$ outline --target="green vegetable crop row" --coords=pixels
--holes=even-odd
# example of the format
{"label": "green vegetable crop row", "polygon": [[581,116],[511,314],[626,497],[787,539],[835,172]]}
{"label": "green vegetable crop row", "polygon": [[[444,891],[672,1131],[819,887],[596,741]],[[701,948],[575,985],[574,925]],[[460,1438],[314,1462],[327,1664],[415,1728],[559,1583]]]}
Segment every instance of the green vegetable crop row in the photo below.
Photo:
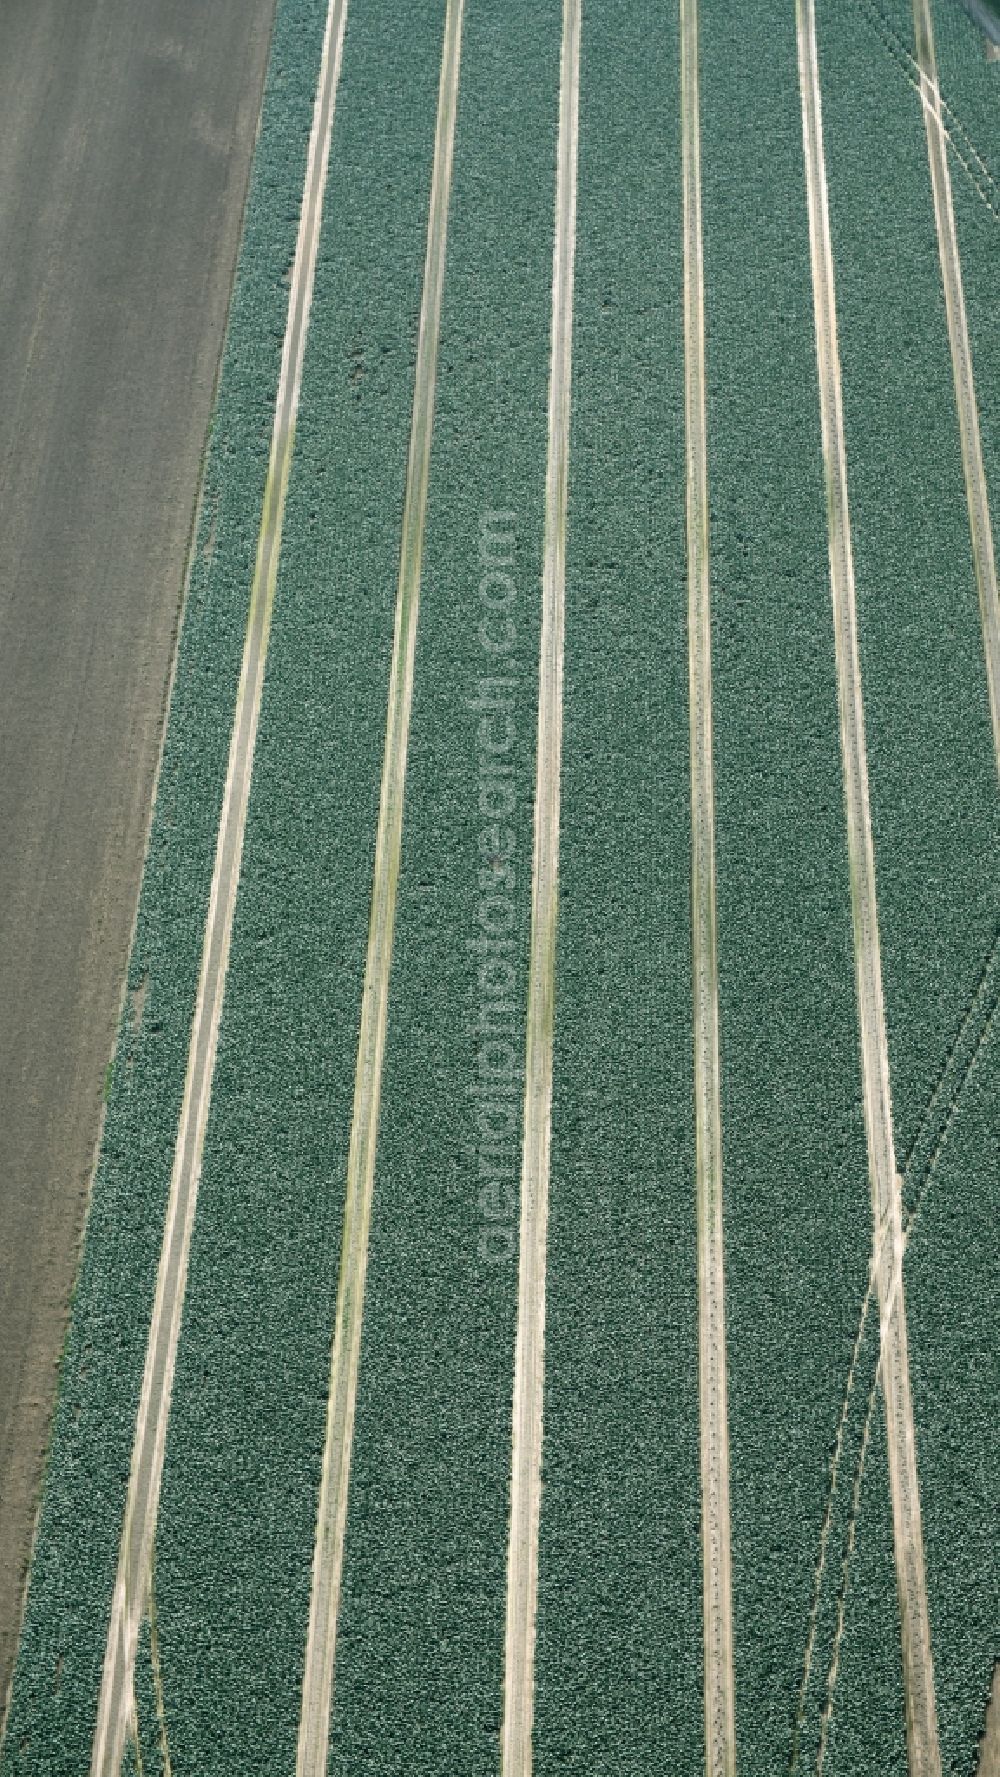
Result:
{"label": "green vegetable crop row", "polygon": [[690,955],[690,809],[687,690],[684,391],[678,27],[675,9],[645,5],[583,8],[573,399],[568,516],[561,873],[557,973],[535,1740],[538,1777],[699,1770],[703,1765],[701,1561],[698,1480],[697,1308]]}
{"label": "green vegetable crop row", "polygon": [[420,0],[395,14],[369,0],[353,0],[349,8],[245,850],[170,1431],[157,1556],[157,1604],[168,1727],[174,1768],[213,1775],[289,1772],[294,1765],[342,1226],[343,1196],[372,875],[444,10],[441,0]]}
{"label": "green vegetable crop row", "polygon": [[559,0],[496,7],[466,0],[388,1040],[346,1548],[330,1771],[345,1776],[496,1777],[502,1696],[519,1167],[533,794],[560,25]]}
{"label": "green vegetable crop row", "polygon": [[[794,6],[776,0],[742,13],[738,48],[708,8],[701,28],[709,465],[712,515],[719,937],[738,1763],[744,1771],[788,1770],[794,1743],[836,1429],[866,1283],[871,1234],[839,732]],[[891,1769],[903,1714],[870,1710],[858,1725],[866,1770]],[[873,1676],[875,1691],[899,1703],[892,1593]],[[801,1770],[812,1770],[816,1721],[809,1709],[800,1748]],[[828,1641],[824,1592],[819,1643]]]}
{"label": "green vegetable crop row", "polygon": [[[971,1772],[997,1648],[1000,1555],[989,1535],[991,1434],[1000,1406],[1000,1377],[990,1355],[993,1333],[980,1313],[978,1335],[969,1324],[972,1280],[1000,1282],[989,1213],[996,1193],[996,1154],[979,1111],[979,1145],[967,1141],[965,1166],[957,1176],[935,1129],[921,1164],[917,1133],[970,1007],[957,1125],[965,1131],[974,1111],[989,997],[976,994],[995,949],[1000,918],[1000,811],[983,648],[923,116],[919,99],[869,34],[842,8],[822,0],[817,14],[838,306],[882,947],[897,1153],[908,1208],[915,1202],[918,1170],[927,1176],[904,1272],[940,1734],[945,1771]],[[884,1612],[860,1595],[847,1600],[845,1654],[863,1673],[884,1641]],[[935,1245],[959,1222],[969,1281],[950,1266],[947,1287],[935,1275]],[[831,1777],[848,1777],[858,1767],[844,1754],[830,1759]],[[854,1720],[864,1704],[844,1693],[845,1718]],[[954,155],[950,156],[952,186],[967,183]],[[884,1519],[885,1562],[891,1562],[891,1520]],[[967,1470],[969,1484],[955,1488],[956,1473]],[[956,1463],[956,1426],[965,1449]]]}

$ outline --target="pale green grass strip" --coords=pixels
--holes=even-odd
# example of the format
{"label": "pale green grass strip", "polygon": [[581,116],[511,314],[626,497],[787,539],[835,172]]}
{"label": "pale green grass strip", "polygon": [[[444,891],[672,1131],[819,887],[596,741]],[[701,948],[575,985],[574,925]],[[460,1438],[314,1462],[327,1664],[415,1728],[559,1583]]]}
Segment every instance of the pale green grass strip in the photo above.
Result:
{"label": "pale green grass strip", "polygon": [[508,1557],[504,1697],[501,1758],[503,1777],[528,1777],[531,1772],[544,1380],[544,1339],[559,851],[566,526],[571,394],[573,298],[575,250],[581,0],[564,0],[553,268],[552,334],[543,559],[539,697],[520,1228],[517,1326],[513,1390],[511,1508]]}
{"label": "pale green grass strip", "polygon": [[903,1253],[901,1187],[895,1161],[859,649],[833,264],[824,155],[814,0],[795,0],[823,450],[827,491],[830,571],[848,843],[865,1120],[873,1211],[873,1263],[881,1317],[881,1363],[887,1413],[888,1451],[902,1645],[910,1777],[940,1777],[940,1762],[902,1271]]}
{"label": "pale green grass strip", "polygon": [[425,522],[460,62],[463,0],[447,0],[404,509],[385,744],[347,1170],[342,1253],[334,1329],[325,1441],[317,1519],[296,1768],[297,1777],[326,1777],[362,1323],[392,957]]}
{"label": "pale green grass strip", "polygon": [[700,1445],[703,1591],[705,1766],[708,1777],[733,1777],[736,1770],[723,1214],[712,699],[711,614],[705,366],[705,331],[700,139],[698,0],[680,0],[681,102],[683,202],[690,751],[692,826],[692,957],[698,1256]]}
{"label": "pale green grass strip", "polygon": [[121,1542],[92,1751],[91,1777],[117,1777],[134,1714],[134,1663],[141,1619],[150,1594],[152,1558],[173,1380],[225,986],[289,476],[348,0],[330,0],[314,109],[272,433],[269,464],[202,955],[202,959],[132,1455]]}
{"label": "pale green grass strip", "polygon": [[1000,772],[1000,606],[994,548],[958,244],[929,0],[913,0],[914,28],[937,233],[956,397],[973,555],[979,597],[988,690],[997,765]]}

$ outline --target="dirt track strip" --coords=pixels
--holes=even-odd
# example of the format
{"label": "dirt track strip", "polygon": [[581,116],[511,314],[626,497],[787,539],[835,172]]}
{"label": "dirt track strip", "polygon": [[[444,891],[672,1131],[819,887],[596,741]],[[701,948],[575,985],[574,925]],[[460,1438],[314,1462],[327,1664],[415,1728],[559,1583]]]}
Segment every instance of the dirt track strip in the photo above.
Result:
{"label": "dirt track strip", "polygon": [[459,73],[464,0],[447,0],[403,520],[395,624],[368,941],[347,1168],[342,1255],[335,1320],[325,1442],[318,1512],[296,1767],[297,1777],[326,1777],[346,1521],[394,929],[432,431]]}
{"label": "dirt track strip", "polygon": [[719,1020],[715,866],[709,519],[706,420],[704,290],[702,240],[698,25],[697,0],[680,0],[682,163],[683,175],[689,678],[692,830],[692,953],[698,1254],[700,1441],[703,1587],[705,1758],[706,1777],[733,1777],[736,1769],[723,1222]]}
{"label": "dirt track strip", "polygon": [[544,1378],[544,1336],[558,892],[567,490],[571,399],[573,302],[575,252],[581,0],[564,0],[553,268],[552,338],[548,421],[531,932],[528,994],[517,1323],[513,1389],[511,1507],[507,1578],[504,1698],[501,1755],[502,1777],[528,1777],[531,1771]]}
{"label": "dirt track strip", "polygon": [[921,78],[921,91],[959,423],[973,553],[981,613],[989,699],[997,764],[1000,772],[1000,605],[992,530],[980,435],[979,421],[951,187],[929,0],[913,0],[915,43]]}
{"label": "dirt track strip", "polygon": [[203,948],[201,967],[131,1463],[123,1529],[92,1751],[91,1777],[118,1777],[134,1711],[133,1674],[139,1627],[150,1596],[152,1555],[174,1371],[182,1317],[188,1262],[220,1025],[284,515],[321,222],[326,175],[348,0],[330,0],[311,130],[271,442],[270,457]]}
{"label": "dirt track strip", "polygon": [[869,803],[861,675],[858,647],[834,278],[823,143],[814,0],[795,0],[823,448],[827,490],[831,595],[833,604],[841,740],[847,822],[866,1133],[873,1207],[873,1259],[882,1324],[881,1360],[887,1412],[889,1466],[900,1611],[910,1777],[941,1777],[902,1276],[903,1249],[901,1191],[894,1153],[887,1044],[878,930],[874,856]]}

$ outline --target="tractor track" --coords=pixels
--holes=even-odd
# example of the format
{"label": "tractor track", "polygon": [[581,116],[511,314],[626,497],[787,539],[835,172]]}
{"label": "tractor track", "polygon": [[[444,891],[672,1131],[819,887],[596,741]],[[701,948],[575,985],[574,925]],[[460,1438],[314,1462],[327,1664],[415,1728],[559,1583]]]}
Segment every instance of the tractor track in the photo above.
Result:
{"label": "tractor track", "polygon": [[883,993],[856,607],[832,251],[826,184],[814,0],[795,0],[823,450],[827,491],[830,571],[850,876],[865,1123],[873,1210],[873,1259],[882,1330],[881,1364],[886,1404],[889,1471],[900,1609],[910,1777],[939,1777],[941,1772],[903,1286],[902,1190],[894,1153],[887,1037]]}
{"label": "tractor track", "polygon": [[576,221],[581,0],[564,0],[552,292],[552,327],[543,557],[538,723],[518,1281],[512,1417],[511,1498],[508,1556],[501,1770],[504,1777],[531,1777],[544,1383],[544,1339],[560,829],[566,527],[572,373],[572,340]]}
{"label": "tractor track", "polygon": [[684,245],[684,301],[689,694],[692,833],[691,895],[698,1272],[701,1513],[703,1592],[705,1767],[709,1777],[734,1777],[736,1765],[723,1214],[723,1194],[712,701],[712,645],[706,409],[704,283],[702,230],[697,0],[680,0],[681,90]]}

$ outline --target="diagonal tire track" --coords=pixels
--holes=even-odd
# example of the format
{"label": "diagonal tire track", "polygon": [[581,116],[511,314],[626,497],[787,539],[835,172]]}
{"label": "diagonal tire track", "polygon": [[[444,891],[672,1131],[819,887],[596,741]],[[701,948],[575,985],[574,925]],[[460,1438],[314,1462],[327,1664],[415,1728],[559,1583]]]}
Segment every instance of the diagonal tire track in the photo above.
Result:
{"label": "diagonal tire track", "polygon": [[[942,1072],[928,1101],[902,1167],[904,1193],[903,1220],[904,1255],[914,1234],[920,1211],[963,1093],[993,1028],[1000,988],[1000,936],[992,946],[970,1002],[953,1037]],[[805,1735],[826,1574],[830,1571],[830,1554],[843,1453],[852,1427],[852,1406],[856,1383],[863,1366],[863,1349],[875,1288],[874,1265],[861,1307],[834,1443],[811,1602],[789,1764],[790,1773],[798,1771],[805,1756]],[[862,1437],[851,1496],[859,1496],[868,1441]],[[842,1558],[840,1592],[845,1592],[849,1554]],[[824,1694],[829,1700],[833,1694],[828,1671]],[[843,1614],[838,1603],[838,1636],[843,1627]],[[836,1661],[832,1654],[828,1667],[836,1677]],[[877,1363],[871,1387],[880,1379]],[[870,1403],[864,1418],[870,1422]]]}
{"label": "diagonal tire track", "polygon": [[823,453],[827,488],[830,571],[849,858],[864,1108],[873,1212],[873,1266],[881,1317],[882,1365],[907,1718],[910,1777],[940,1777],[941,1771],[902,1276],[903,1245],[901,1187],[895,1160],[862,695],[832,251],[826,183],[814,0],[795,0]]}

